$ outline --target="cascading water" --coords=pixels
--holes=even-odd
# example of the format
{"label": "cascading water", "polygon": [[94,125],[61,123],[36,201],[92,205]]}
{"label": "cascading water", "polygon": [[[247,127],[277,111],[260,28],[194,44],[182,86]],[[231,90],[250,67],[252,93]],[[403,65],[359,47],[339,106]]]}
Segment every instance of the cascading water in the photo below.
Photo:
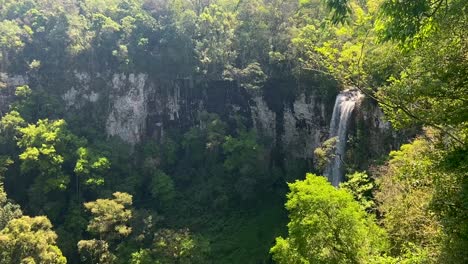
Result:
{"label": "cascading water", "polygon": [[337,97],[335,103],[330,126],[330,133],[329,131],[330,138],[336,137],[337,140],[335,150],[335,156],[329,163],[325,170],[325,174],[333,186],[338,186],[341,181],[342,183],[344,176],[343,165],[343,161],[346,150],[347,135],[348,123],[356,104],[364,95],[359,91],[354,89],[350,89],[341,92]]}

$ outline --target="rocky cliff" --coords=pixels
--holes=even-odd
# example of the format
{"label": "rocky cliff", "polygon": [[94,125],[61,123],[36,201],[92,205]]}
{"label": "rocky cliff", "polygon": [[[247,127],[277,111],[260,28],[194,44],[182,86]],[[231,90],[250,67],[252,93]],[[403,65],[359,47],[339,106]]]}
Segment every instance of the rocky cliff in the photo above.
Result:
{"label": "rocky cliff", "polygon": [[0,72],[0,117],[4,114],[9,111],[9,106],[12,101],[14,97],[15,89],[17,86],[21,86],[27,84],[28,80],[27,76],[23,75],[14,75]]}
{"label": "rocky cliff", "polygon": [[[241,117],[264,138],[268,139],[283,152],[296,158],[311,159],[315,148],[328,138],[330,120],[333,109],[333,101],[328,100],[312,89],[298,89],[296,82],[280,82],[271,81],[262,88],[256,89],[245,89],[233,81],[212,81],[208,82],[185,79],[171,80],[154,79],[146,73],[89,73],[74,71],[67,78],[73,78],[60,93],[66,109],[65,113],[73,113],[77,111],[90,116],[98,116],[99,124],[108,136],[115,136],[132,145],[137,144],[145,140],[162,140],[165,133],[174,128],[185,130],[199,123],[198,116],[203,111],[217,114],[226,121],[235,116]],[[354,137],[359,133],[367,135],[364,141],[383,150],[374,152],[371,157],[393,148],[392,133],[389,124],[383,121],[381,110],[371,103],[363,102],[369,106],[361,106],[356,109],[349,134]],[[28,77],[24,76],[11,77],[4,74],[2,78],[8,83],[8,88],[27,83]],[[4,89],[0,95],[0,110],[4,113],[7,109],[8,102],[12,95],[11,89]],[[283,96],[276,94],[274,90],[295,91]]]}
{"label": "rocky cliff", "polygon": [[[153,139],[160,140],[167,129],[176,127],[184,129],[198,123],[198,113],[205,111],[218,114],[221,118],[226,120],[235,115],[240,116],[263,137],[269,138],[296,157],[311,158],[314,150],[327,136],[330,114],[330,106],[326,106],[320,96],[314,95],[306,95],[305,91],[299,92],[293,100],[281,102],[281,106],[276,109],[274,104],[270,102],[262,89],[250,90],[238,86],[236,82],[227,81],[198,82],[191,80],[153,80],[146,74],[123,74],[97,75],[93,77],[88,74],[75,72],[76,85],[63,93],[62,97],[69,109],[85,109],[90,104],[101,104],[106,108],[105,129],[108,136],[117,136],[131,144],[136,144],[145,139]],[[92,79],[94,78],[104,79],[100,82]],[[105,83],[105,87],[95,85]]]}

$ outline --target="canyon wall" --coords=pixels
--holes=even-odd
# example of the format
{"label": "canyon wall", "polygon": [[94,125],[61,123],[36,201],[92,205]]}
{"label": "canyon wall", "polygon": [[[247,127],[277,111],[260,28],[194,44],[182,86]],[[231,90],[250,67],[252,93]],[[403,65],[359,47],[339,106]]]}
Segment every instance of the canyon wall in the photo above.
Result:
{"label": "canyon wall", "polygon": [[[314,149],[327,139],[333,107],[333,101],[327,100],[312,88],[300,90],[294,82],[271,82],[263,88],[253,89],[245,89],[233,81],[212,81],[208,82],[185,79],[170,80],[154,79],[146,73],[89,73],[74,71],[63,79],[73,79],[61,90],[60,95],[67,113],[73,114],[79,112],[85,115],[98,116],[98,122],[109,137],[115,136],[132,145],[148,140],[162,141],[165,134],[175,128],[184,131],[199,123],[199,114],[204,111],[217,114],[224,120],[229,122],[236,116],[240,117],[263,138],[271,140],[272,144],[286,154],[295,158],[312,159]],[[380,109],[366,100],[362,103],[369,105],[356,107],[349,134],[354,135],[359,128],[370,137],[365,139],[371,145],[383,151],[375,151],[372,156],[383,153],[393,148],[395,136],[388,123],[384,121]],[[5,113],[12,90],[3,89],[0,93],[0,110]],[[24,76],[11,77],[3,75],[3,79],[8,81],[10,87],[27,83],[28,77]],[[274,98],[275,90],[294,91],[294,95]]]}
{"label": "canyon wall", "polygon": [[[131,144],[136,144],[145,139],[161,140],[168,129],[174,128],[187,129],[199,122],[198,117],[201,112],[205,111],[218,114],[224,121],[236,115],[241,117],[263,137],[268,138],[276,144],[281,144],[281,148],[296,157],[303,158],[312,158],[314,149],[327,137],[331,106],[327,107],[318,95],[308,95],[304,92],[299,92],[293,101],[285,102],[276,110],[267,99],[262,89],[249,90],[239,86],[233,81],[198,82],[186,79],[168,81],[151,79],[147,74],[119,74],[101,75],[92,77],[87,74],[75,72],[76,85],[63,93],[62,97],[68,109],[86,109],[88,104],[100,104],[106,107],[105,129],[108,136],[116,136]],[[105,81],[106,87],[98,87],[94,85],[104,82],[90,81],[94,78],[103,78],[111,81]]]}

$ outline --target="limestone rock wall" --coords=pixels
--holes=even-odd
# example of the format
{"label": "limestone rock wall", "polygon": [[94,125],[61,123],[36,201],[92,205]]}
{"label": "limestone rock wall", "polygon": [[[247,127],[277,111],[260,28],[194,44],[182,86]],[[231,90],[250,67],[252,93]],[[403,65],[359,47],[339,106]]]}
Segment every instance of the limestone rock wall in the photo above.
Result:
{"label": "limestone rock wall", "polygon": [[28,84],[28,77],[25,75],[13,75],[2,72],[0,72],[0,118],[4,114],[9,111],[9,106],[14,98],[14,95],[16,87]]}
{"label": "limestone rock wall", "polygon": [[[146,139],[162,140],[166,132],[172,128],[186,130],[200,123],[198,117],[200,112],[205,111],[217,114],[226,121],[236,115],[242,116],[261,137],[271,139],[272,145],[280,148],[284,153],[293,157],[309,159],[313,158],[313,152],[328,136],[332,107],[325,105],[323,98],[314,93],[297,92],[293,99],[271,102],[264,89],[246,90],[234,82],[224,81],[203,82],[186,79],[172,80],[153,79],[146,73],[90,73],[74,71],[66,79],[73,79],[69,85],[65,85],[61,97],[68,112],[73,113],[77,111],[86,114],[99,116],[103,128],[108,136],[118,137],[132,145],[139,143]],[[389,123],[384,121],[382,112],[375,106],[363,106],[358,108],[351,134],[365,126],[368,144],[387,150],[395,144],[387,137],[393,137]],[[0,114],[5,113],[14,91],[13,87],[27,83],[27,76],[12,76],[2,73],[0,76],[10,89],[0,89]],[[278,87],[286,91],[295,87]],[[100,109],[98,114],[96,109]]]}
{"label": "limestone rock wall", "polygon": [[246,90],[233,82],[221,81],[206,83],[189,80],[153,80],[146,74],[97,74],[93,76],[87,73],[74,72],[74,85],[63,93],[62,98],[68,108],[86,110],[88,104],[100,104],[106,106],[105,131],[110,136],[116,136],[131,144],[136,144],[147,138],[162,139],[166,129],[174,127],[181,128],[188,128],[197,124],[198,114],[202,111],[212,112],[225,119],[234,115],[240,115],[249,120],[252,126],[261,136],[270,138],[274,144],[281,144],[282,149],[296,157],[311,158],[314,150],[328,135],[326,108],[317,96],[307,96],[303,93],[299,94],[293,103],[285,103],[281,111],[277,109],[271,109],[261,89],[255,90]]}
{"label": "limestone rock wall", "polygon": [[261,92],[257,92],[252,96],[251,101],[250,108],[252,115],[253,126],[259,134],[269,137],[274,143],[276,140],[276,113],[270,109],[265,101],[262,96]]}
{"label": "limestone rock wall", "polygon": [[285,108],[283,120],[284,120],[284,133],[282,136],[282,141],[284,145],[284,149],[298,157],[302,157],[309,158],[313,157],[313,152],[328,135],[327,115],[325,112],[325,106],[317,96],[307,96],[302,92],[296,99],[291,106]]}
{"label": "limestone rock wall", "polygon": [[145,87],[151,89],[147,74],[131,74],[127,75],[123,74],[114,74],[112,78],[112,92],[110,96],[111,105],[109,114],[106,123],[106,131],[109,136],[117,136],[131,144],[135,144],[141,141],[145,133],[146,119],[148,114],[147,107],[147,92],[145,91]]}
{"label": "limestone rock wall", "polygon": [[385,118],[384,114],[375,101],[365,98],[355,110],[350,127],[348,138],[348,154],[347,156],[349,163],[356,165],[359,170],[367,169],[369,165],[373,164],[375,160],[387,154],[391,151],[399,148],[404,143],[409,141],[415,136],[416,132],[411,129],[403,131],[396,131],[392,128],[390,123]]}

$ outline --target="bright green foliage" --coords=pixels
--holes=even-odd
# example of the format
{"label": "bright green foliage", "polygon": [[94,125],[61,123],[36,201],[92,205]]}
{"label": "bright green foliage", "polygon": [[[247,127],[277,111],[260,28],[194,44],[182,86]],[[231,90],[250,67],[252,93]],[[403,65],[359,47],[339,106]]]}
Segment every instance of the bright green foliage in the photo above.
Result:
{"label": "bright green foliage", "polygon": [[0,127],[1,137],[6,139],[3,140],[12,140],[14,136],[18,134],[18,129],[25,125],[25,121],[17,111],[11,111],[3,116],[1,119],[0,123]]}
{"label": "bright green foliage", "polygon": [[39,263],[62,264],[67,263],[66,259],[62,254],[60,250],[55,243],[57,236],[52,229],[52,225],[46,217],[42,216],[32,218],[27,216],[24,216],[20,218],[11,220],[4,229],[0,231],[0,262],[7,264],[30,263]]}
{"label": "bright green foliage", "polygon": [[35,124],[22,125],[23,121],[14,111],[5,117],[2,123],[8,128],[14,126],[17,131],[17,144],[21,151],[19,155],[21,174],[30,178],[29,195],[31,207],[36,210],[45,210],[54,221],[61,207],[66,203],[66,193],[72,188],[79,200],[82,195],[82,186],[95,189],[104,183],[104,176],[110,166],[108,159],[100,155],[91,149],[86,147],[86,142],[69,131],[64,120],[51,121],[46,119],[40,120]]}
{"label": "bright green foliage", "polygon": [[131,260],[130,264],[153,264],[155,261],[152,259],[150,251],[145,249],[140,249],[139,251],[132,253]]}
{"label": "bright green foliage", "polygon": [[466,3],[462,0],[454,0],[450,1],[438,0],[433,1],[427,0],[417,0],[409,2],[403,2],[392,0],[385,0],[382,4],[382,23],[381,28],[384,39],[390,39],[404,42],[416,38],[425,37],[428,33],[430,34],[438,28],[440,22],[445,21],[459,22],[465,19],[461,17],[456,16],[466,14]]}
{"label": "bright green foliage", "polygon": [[372,31],[372,25],[377,8],[374,1],[351,1],[326,1],[335,6],[337,4],[329,2],[341,2],[346,10],[352,11],[352,15],[349,16],[350,23],[336,25],[336,23],[327,23],[323,21],[328,12],[320,8],[320,1],[304,1],[303,5],[304,10],[300,11],[308,15],[312,13],[315,19],[306,20],[307,24],[297,30],[299,31],[292,37],[292,50],[299,60],[299,64],[295,70],[296,74],[316,73],[329,74],[346,86],[356,86],[362,89],[369,89],[365,85],[368,81],[367,79],[368,73],[363,67],[367,53],[371,51],[374,46],[372,44],[376,38]]}
{"label": "bright green foliage", "polygon": [[24,85],[22,86],[18,86],[15,91],[15,95],[18,97],[22,98],[26,98],[31,95],[32,92],[29,86],[28,85]]}
{"label": "bright green foliage", "polygon": [[93,152],[87,148],[81,147],[77,150],[78,158],[75,167],[74,171],[76,175],[80,178],[79,182],[84,181],[85,185],[92,186],[99,186],[104,184],[104,175],[110,167],[110,163],[108,159],[104,157],[100,156]]}
{"label": "bright green foliage", "polygon": [[10,62],[14,59],[14,56],[18,54],[25,45],[24,41],[26,40],[28,35],[15,21],[7,20],[2,20],[0,23],[0,68],[6,68]]}
{"label": "bright green foliage", "polygon": [[365,172],[354,172],[354,173],[346,175],[347,180],[340,184],[340,188],[346,189],[350,191],[353,195],[355,200],[361,204],[362,208],[366,210],[372,210],[375,204],[372,198],[372,192],[374,188],[374,184],[369,177]]}
{"label": "bright green foliage", "polygon": [[385,1],[383,10],[384,18],[382,29],[387,38],[403,41],[405,54],[410,59],[401,72],[391,77],[389,85],[383,87],[377,94],[386,113],[394,125],[401,127],[416,123],[437,128],[447,133],[461,144],[463,140],[459,134],[461,129],[466,129],[466,123],[468,119],[467,112],[468,107],[466,97],[468,90],[466,79],[468,68],[466,53],[468,42],[464,36],[466,32],[467,23],[464,1],[430,1],[420,0],[413,1],[411,5],[404,5],[395,1]]}
{"label": "bright green foliage", "polygon": [[377,201],[380,203],[379,210],[384,216],[382,222],[389,234],[396,252],[400,251],[406,243],[413,243],[417,245],[424,245],[428,247],[432,247],[431,252],[437,255],[437,250],[433,248],[437,238],[440,234],[440,225],[434,215],[429,209],[433,193],[433,181],[434,177],[438,177],[433,168],[433,161],[427,154],[433,150],[426,140],[418,139],[411,144],[403,145],[400,151],[395,151],[390,154],[391,159],[386,170],[382,176],[378,181],[380,191],[376,195]]}
{"label": "bright green foliage", "polygon": [[333,137],[329,139],[328,139],[322,143],[320,147],[316,148],[314,151],[314,156],[316,164],[316,167],[323,171],[324,171],[326,167],[330,162],[332,160],[335,158],[335,152],[337,140],[337,137]]}
{"label": "bright green foliage", "polygon": [[434,1],[420,0],[409,3],[388,0],[383,2],[382,9],[382,15],[375,28],[380,32],[384,39],[389,39],[399,41],[399,52],[404,59],[400,61],[401,69],[397,72],[392,74],[388,84],[383,84],[377,94],[380,103],[390,121],[397,127],[405,127],[416,124],[437,128],[453,139],[458,144],[467,144],[462,135],[466,129],[468,107],[466,96],[468,89],[466,79],[468,68],[466,53],[468,42],[465,37],[468,21],[466,17],[466,2],[461,0],[449,1]]}
{"label": "bright green foliage", "polygon": [[2,116],[1,123],[0,122],[2,135],[3,135],[9,132],[9,131],[13,131],[24,125],[25,123],[24,119],[21,116],[17,111],[12,111]]}
{"label": "bright green foliage", "polygon": [[76,140],[66,129],[66,124],[64,120],[51,121],[47,120],[39,120],[36,125],[31,124],[23,128],[19,129],[21,135],[17,145],[24,150],[19,157],[22,162],[20,167],[25,174],[29,172],[39,174],[36,183],[34,187],[35,191],[46,194],[54,190],[65,190],[70,180],[68,176],[64,174],[62,167],[66,155],[68,144],[72,143]]}
{"label": "bright green foliage", "polygon": [[378,256],[372,259],[369,263],[378,264],[422,264],[437,263],[429,256],[433,253],[428,250],[430,249],[420,247],[411,243],[407,244],[409,245],[405,245],[403,253],[399,257],[383,256]]}
{"label": "bright green foliage", "polygon": [[443,1],[438,1],[418,0],[405,3],[404,4],[397,1],[389,0],[383,2],[382,6],[385,17],[385,37],[400,40],[404,40],[417,34],[425,22],[430,18],[433,8],[437,5],[442,4]]}
{"label": "bright green foliage", "polygon": [[462,36],[467,24],[453,24],[447,25],[455,32],[438,32],[433,34],[416,49],[409,53],[412,60],[401,73],[391,78],[389,85],[382,88],[378,94],[385,112],[394,125],[401,127],[416,123],[435,127],[449,132],[460,141],[461,139],[453,129],[459,129],[465,127],[468,119],[467,112],[468,107],[466,97],[468,90],[466,82],[466,74],[468,70],[468,63],[466,59],[466,50],[468,46],[468,41]]}
{"label": "bright green foliage", "polygon": [[115,263],[116,257],[109,250],[109,246],[106,241],[93,239],[94,240],[82,240],[78,242],[78,250],[80,254],[81,259],[81,263],[93,264],[97,263],[102,264],[111,264]]}
{"label": "bright green foliage", "polygon": [[409,144],[403,145],[399,151],[392,152],[390,161],[381,172],[378,181],[379,190],[376,194],[378,209],[383,216],[382,222],[389,234],[394,254],[403,259],[411,251],[417,252],[412,256],[417,256],[431,263],[464,263],[468,258],[466,251],[460,249],[468,246],[468,241],[464,235],[468,229],[466,218],[467,213],[466,166],[466,149],[448,146],[438,133],[428,129],[425,138],[420,138]]}
{"label": "bright green foliage", "polygon": [[289,184],[290,190],[285,208],[289,211],[288,238],[277,237],[276,244],[270,249],[274,260],[278,263],[366,263],[371,257],[379,255],[387,249],[385,232],[376,225],[373,218],[366,214],[348,191],[334,188],[325,178],[311,174],[307,174],[306,179]]}
{"label": "bright green foliage", "polygon": [[197,34],[196,46],[195,50],[200,62],[200,71],[205,75],[210,74],[215,77],[221,75],[224,65],[231,65],[235,59],[236,53],[232,46],[233,46],[234,36],[236,25],[238,23],[234,14],[217,5],[214,4],[204,9],[203,13],[199,17],[199,26]]}
{"label": "bright green foliage", "polygon": [[132,196],[126,193],[117,192],[113,193],[114,199],[98,199],[93,202],[88,202],[84,204],[85,208],[94,216],[89,223],[87,229],[91,233],[99,236],[99,238],[105,241],[110,241],[128,236],[132,230],[128,225],[128,223],[132,216],[132,211],[128,207],[132,205]]}
{"label": "bright green foliage", "polygon": [[64,120],[50,121],[45,119],[18,129],[20,134],[16,143],[21,150],[19,156],[20,162],[21,174],[29,177],[31,183],[28,190],[30,207],[37,212],[46,212],[53,221],[58,217],[66,202],[66,192],[69,186],[73,172],[66,169],[75,157],[73,151],[82,142],[66,128],[66,124]]}

